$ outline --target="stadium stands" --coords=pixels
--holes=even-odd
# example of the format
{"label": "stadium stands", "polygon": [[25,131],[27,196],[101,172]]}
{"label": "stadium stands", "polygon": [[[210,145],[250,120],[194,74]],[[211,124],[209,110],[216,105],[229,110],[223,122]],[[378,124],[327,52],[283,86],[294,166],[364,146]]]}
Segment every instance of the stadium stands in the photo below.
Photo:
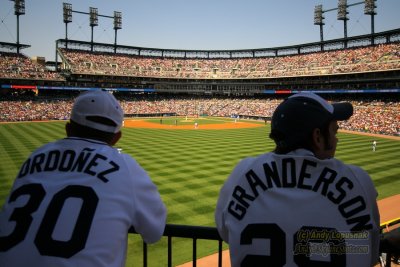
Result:
{"label": "stadium stands", "polygon": [[[158,97],[156,98],[148,96],[139,96],[136,100],[128,99],[121,99],[121,104],[124,110],[125,114],[159,114],[174,113],[180,116],[195,116],[205,114],[211,116],[229,117],[233,116],[248,117],[259,116],[257,117],[267,118],[272,116],[272,112],[281,100],[274,98],[261,99],[253,98],[198,98],[184,97],[176,99],[171,97],[162,98]],[[351,101],[355,108],[355,114],[349,121],[341,122],[340,126],[342,129],[372,133],[400,136],[400,102],[390,99],[385,101]],[[62,120],[68,118],[72,107],[72,99],[63,100],[55,99],[44,99],[40,100],[12,101],[0,101],[0,121],[21,121],[44,120]]]}
{"label": "stadium stands", "polygon": [[65,64],[72,73],[79,74],[100,74],[107,75],[153,77],[174,78],[228,79],[233,78],[258,78],[332,74],[376,71],[396,69],[400,69],[400,43],[392,43],[351,49],[312,53],[288,56],[255,58],[215,59],[185,59],[161,57],[144,57],[140,56],[78,50],[59,49],[66,60]]}
{"label": "stadium stands", "polygon": [[56,80],[60,80],[64,79],[59,73],[48,71],[44,66],[34,62],[29,58],[22,54],[12,53],[0,52],[0,78],[26,79],[35,79]]}
{"label": "stadium stands", "polygon": [[[182,116],[192,116],[203,115],[227,117],[233,116],[266,118],[270,117],[281,96],[265,95],[264,90],[298,89],[302,90],[315,89],[326,90],[339,88],[344,89],[377,88],[376,91],[386,88],[399,88],[398,73],[400,69],[400,42],[389,42],[381,44],[290,55],[255,57],[217,58],[167,57],[129,54],[58,48],[63,67],[61,72],[53,72],[22,54],[7,52],[0,52],[0,82],[2,86],[0,106],[0,121],[62,120],[69,117],[73,97],[84,87],[111,88],[127,86],[131,88],[152,88],[153,94],[131,94],[117,93],[127,114],[163,114],[172,113]],[[344,96],[352,101],[356,109],[355,115],[350,121],[340,124],[343,129],[393,135],[400,135],[400,105],[396,95],[390,95],[391,99],[382,100],[382,95],[378,94],[376,99],[361,100],[350,95]],[[26,88],[33,90],[39,97],[26,93],[22,90],[14,90],[13,82],[18,85],[34,84]],[[61,86],[56,90],[45,90],[40,93],[37,85],[44,87]],[[69,90],[57,90],[64,86]]]}

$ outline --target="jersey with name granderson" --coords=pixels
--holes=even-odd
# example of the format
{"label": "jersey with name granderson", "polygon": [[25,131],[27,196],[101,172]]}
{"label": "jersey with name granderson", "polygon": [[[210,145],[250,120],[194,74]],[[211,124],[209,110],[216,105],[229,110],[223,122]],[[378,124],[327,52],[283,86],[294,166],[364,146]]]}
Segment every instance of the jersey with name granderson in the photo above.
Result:
{"label": "jersey with name granderson", "polygon": [[369,266],[378,258],[379,222],[379,214],[376,203],[377,194],[369,175],[358,167],[347,165],[336,159],[319,160],[309,151],[301,149],[285,155],[269,153],[253,158],[246,158],[237,165],[222,188],[218,200],[215,217],[218,230],[222,238],[230,245],[232,266],[270,266],[301,266]]}

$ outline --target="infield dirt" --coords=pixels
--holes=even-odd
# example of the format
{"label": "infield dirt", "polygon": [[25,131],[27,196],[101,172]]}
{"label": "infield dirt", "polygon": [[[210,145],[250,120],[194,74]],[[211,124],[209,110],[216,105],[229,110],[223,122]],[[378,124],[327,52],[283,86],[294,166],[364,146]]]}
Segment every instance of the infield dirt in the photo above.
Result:
{"label": "infield dirt", "polygon": [[214,130],[223,129],[231,129],[248,128],[261,127],[265,125],[261,124],[246,122],[230,122],[214,124],[203,124],[199,123],[197,128],[193,125],[170,125],[150,122],[142,120],[125,120],[124,127],[150,128],[159,129],[167,129],[174,130],[185,129],[199,129],[206,130],[210,129]]}

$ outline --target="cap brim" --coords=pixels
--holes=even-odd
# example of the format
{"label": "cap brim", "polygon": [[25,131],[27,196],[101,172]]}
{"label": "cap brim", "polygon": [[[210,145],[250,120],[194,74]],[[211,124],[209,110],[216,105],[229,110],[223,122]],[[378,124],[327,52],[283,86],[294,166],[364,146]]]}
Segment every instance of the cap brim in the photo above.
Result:
{"label": "cap brim", "polygon": [[342,102],[340,103],[333,103],[332,106],[334,107],[333,118],[333,119],[341,121],[342,120],[348,120],[353,114],[353,107],[351,103],[347,102]]}

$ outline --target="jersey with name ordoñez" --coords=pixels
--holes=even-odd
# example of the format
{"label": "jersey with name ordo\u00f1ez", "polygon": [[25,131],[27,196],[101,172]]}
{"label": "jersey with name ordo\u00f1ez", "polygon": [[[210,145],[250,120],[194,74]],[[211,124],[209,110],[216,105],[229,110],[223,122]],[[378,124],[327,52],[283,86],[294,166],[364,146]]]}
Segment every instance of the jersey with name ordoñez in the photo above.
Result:
{"label": "jersey with name ordo\u00f1ez", "polygon": [[121,153],[116,149],[100,141],[80,138],[66,138],[55,142],[47,144],[33,152],[23,164],[13,185],[10,195],[4,204],[0,219],[0,266],[14,267],[19,266],[76,266],[121,267],[125,266],[128,230],[132,225],[146,243],[156,242],[161,237],[165,225],[166,211],[156,187],[142,167],[129,155]]}

